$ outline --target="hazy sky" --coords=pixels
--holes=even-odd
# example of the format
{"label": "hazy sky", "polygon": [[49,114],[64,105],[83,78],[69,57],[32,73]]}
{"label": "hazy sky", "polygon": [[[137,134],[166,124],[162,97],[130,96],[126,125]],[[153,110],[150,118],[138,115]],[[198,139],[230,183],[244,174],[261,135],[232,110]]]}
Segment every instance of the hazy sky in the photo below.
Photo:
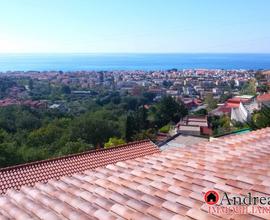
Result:
{"label": "hazy sky", "polygon": [[135,52],[163,53],[170,52],[247,52],[270,53],[270,0],[0,0],[0,53],[39,52],[108,52],[112,53]]}

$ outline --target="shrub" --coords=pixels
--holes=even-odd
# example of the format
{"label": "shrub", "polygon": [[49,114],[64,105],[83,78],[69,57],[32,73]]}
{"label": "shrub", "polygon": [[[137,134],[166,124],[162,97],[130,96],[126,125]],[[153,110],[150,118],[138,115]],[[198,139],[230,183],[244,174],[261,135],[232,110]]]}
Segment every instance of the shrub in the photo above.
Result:
{"label": "shrub", "polygon": [[168,124],[159,129],[160,132],[164,133],[168,133],[170,130],[171,126],[172,125]]}
{"label": "shrub", "polygon": [[108,142],[105,143],[104,148],[109,148],[117,146],[123,144],[125,144],[125,141],[124,140],[120,138],[119,138],[114,137],[110,138]]}

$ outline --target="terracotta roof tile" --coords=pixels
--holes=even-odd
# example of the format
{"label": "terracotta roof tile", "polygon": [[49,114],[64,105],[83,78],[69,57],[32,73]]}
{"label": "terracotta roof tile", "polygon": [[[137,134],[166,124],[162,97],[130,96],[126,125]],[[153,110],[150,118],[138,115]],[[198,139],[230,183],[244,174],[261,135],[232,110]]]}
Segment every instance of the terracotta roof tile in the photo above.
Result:
{"label": "terracotta roof tile", "polygon": [[172,219],[173,216],[178,215],[166,209],[161,209],[157,207],[153,206],[152,206],[147,209],[147,213],[156,218],[161,219]]}
{"label": "terracotta roof tile", "polygon": [[[45,183],[51,179],[58,179],[62,176],[70,175],[110,164],[117,163],[117,162],[132,159],[159,152],[159,149],[151,142],[146,140],[127,144],[117,147],[108,149],[104,149],[86,152],[53,159],[46,160],[10,167],[0,169],[0,194],[5,193],[7,189],[13,188],[18,190],[21,186],[25,185],[32,186],[37,182],[41,182]],[[97,178],[101,178],[102,172],[97,173]],[[120,167],[114,166],[114,169],[119,169]]]}
{"label": "terracotta roof tile", "polygon": [[[47,183],[36,183],[34,187],[26,186],[21,187],[20,191],[10,190],[4,195],[0,196],[0,219],[27,219],[31,218],[62,219],[172,219],[197,219],[201,220],[232,219],[269,219],[269,214],[256,213],[252,215],[212,214],[208,213],[208,206],[204,201],[204,194],[210,189],[214,189],[219,193],[226,192],[235,194],[246,195],[249,191],[255,196],[261,196],[270,195],[270,188],[269,183],[270,177],[270,127],[246,134],[225,138],[211,142],[178,148],[171,148],[159,153],[156,149],[152,153],[139,158],[117,161],[99,166],[95,169],[90,168],[84,171],[80,171],[70,174],[53,179],[49,179]],[[14,181],[18,181],[29,172],[28,167],[24,173],[19,172]],[[9,179],[12,172],[2,174],[3,180]],[[85,155],[84,161],[89,157]],[[72,158],[71,163],[76,163]],[[98,152],[94,153],[98,157]],[[64,166],[69,167],[68,163]]]}
{"label": "terracotta roof tile", "polygon": [[132,211],[130,208],[120,204],[114,204],[109,210],[115,213],[121,217],[125,219],[132,219],[132,215],[134,215],[135,211]]}

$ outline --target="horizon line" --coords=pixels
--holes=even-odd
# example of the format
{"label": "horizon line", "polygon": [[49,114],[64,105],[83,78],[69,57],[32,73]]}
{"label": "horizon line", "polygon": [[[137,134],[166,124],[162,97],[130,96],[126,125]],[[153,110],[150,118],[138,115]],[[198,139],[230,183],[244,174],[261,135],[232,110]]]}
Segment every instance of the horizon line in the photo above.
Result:
{"label": "horizon line", "polygon": [[149,54],[153,55],[158,54],[156,55],[165,54],[163,55],[168,54],[266,54],[270,54],[270,52],[0,52],[0,55],[18,55],[37,54],[60,54],[98,54],[114,54],[118,55],[125,54]]}

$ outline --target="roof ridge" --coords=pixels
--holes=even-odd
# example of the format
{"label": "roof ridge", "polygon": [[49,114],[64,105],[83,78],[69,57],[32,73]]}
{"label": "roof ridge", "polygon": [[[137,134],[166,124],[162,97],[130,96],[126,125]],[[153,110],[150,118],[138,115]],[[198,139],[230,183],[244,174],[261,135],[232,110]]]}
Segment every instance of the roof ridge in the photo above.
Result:
{"label": "roof ridge", "polygon": [[125,147],[130,145],[144,143],[144,142],[148,142],[151,140],[145,139],[143,140],[142,140],[130,142],[109,148],[100,148],[89,150],[83,152],[71,154],[66,155],[52,158],[41,160],[30,162],[22,164],[15,165],[6,167],[0,168],[0,172],[5,171],[21,168],[33,165],[41,164],[49,162],[61,160],[79,156],[91,153],[105,151],[112,151],[112,149]]}
{"label": "roof ridge", "polygon": [[92,150],[84,152],[46,160],[37,161],[20,165],[3,168],[0,171],[0,194],[4,194],[7,190],[12,188],[18,190],[24,185],[33,186],[36,182],[41,182],[45,183],[52,179],[58,179],[61,177],[83,172],[86,170],[90,170],[112,164],[122,161],[133,159],[160,152],[160,149],[151,140],[141,140],[132,142],[107,149],[102,149]]}

